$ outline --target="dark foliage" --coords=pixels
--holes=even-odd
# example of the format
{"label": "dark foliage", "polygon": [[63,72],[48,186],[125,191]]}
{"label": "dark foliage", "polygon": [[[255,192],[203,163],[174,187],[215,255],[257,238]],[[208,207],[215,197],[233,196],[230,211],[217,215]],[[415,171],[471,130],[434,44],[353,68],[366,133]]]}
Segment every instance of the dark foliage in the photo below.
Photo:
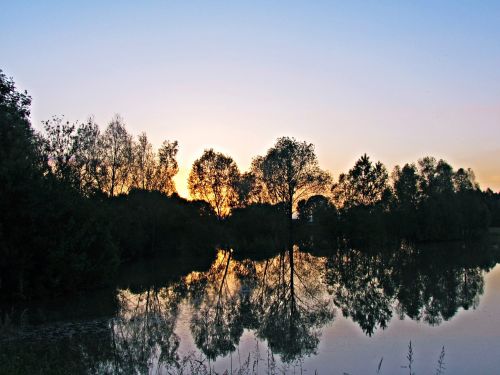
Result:
{"label": "dark foliage", "polygon": [[183,251],[191,251],[193,256],[200,251],[210,248],[215,249],[216,241],[221,237],[216,234],[220,231],[215,214],[209,205],[202,201],[190,202],[175,195],[169,196],[157,191],[133,190],[128,194],[111,199],[106,202],[108,214],[112,222],[112,235],[117,244],[122,260],[130,260],[140,257],[164,254],[177,255]]}
{"label": "dark foliage", "polygon": [[[177,143],[164,143],[156,158],[143,134],[139,141],[143,149],[132,143],[122,125],[123,140],[120,153],[115,156],[99,138],[99,132],[92,120],[77,128],[56,118],[45,123],[45,134],[38,134],[32,129],[29,119],[30,96],[17,92],[13,82],[0,72],[0,300],[22,299],[59,294],[96,287],[110,281],[120,262],[161,253],[175,255],[188,250],[193,257],[199,254],[213,256],[219,232],[213,211],[209,205],[201,201],[188,202],[175,194],[171,179],[177,170],[175,159]],[[108,167],[105,160],[112,158],[122,158]],[[113,196],[118,191],[131,191],[128,195]],[[147,190],[133,189],[136,185],[151,187]],[[127,149],[140,157],[132,159]]]}
{"label": "dark foliage", "polygon": [[[348,173],[341,174],[337,183],[330,185],[331,176],[319,168],[313,145],[286,137],[280,138],[264,157],[255,157],[250,171],[240,174],[235,162],[229,157],[207,149],[205,157],[197,161],[190,178],[190,187],[195,196],[206,200],[188,201],[177,196],[173,179],[178,170],[177,159],[178,143],[165,141],[156,153],[143,132],[136,141],[127,131],[121,118],[116,115],[102,133],[91,117],[86,123],[70,124],[56,117],[44,123],[45,132],[39,134],[32,129],[29,119],[31,99],[26,93],[17,92],[13,81],[0,72],[0,300],[39,297],[95,287],[109,282],[120,263],[144,257],[167,255],[172,259],[190,257],[205,259],[214,255],[217,247],[234,250],[234,258],[261,257],[291,249],[291,244],[299,243],[301,247],[326,250],[347,244],[359,247],[380,247],[396,238],[418,241],[437,241],[467,239],[480,236],[491,225],[500,226],[500,195],[479,189],[471,170],[453,169],[447,162],[428,157],[395,169],[391,180],[382,162],[372,163],[368,155],[363,155]],[[298,220],[292,220],[294,211],[298,213]]]}
{"label": "dark foliage", "polygon": [[266,204],[252,204],[246,207],[234,209],[231,216],[227,221],[226,227],[230,234],[230,238],[231,246],[236,250],[236,257],[266,257],[279,251],[283,251],[287,248],[288,230],[288,222],[286,208],[281,204],[276,205]]}
{"label": "dark foliage", "polygon": [[48,164],[42,150],[40,138],[34,133],[28,119],[29,114],[30,96],[16,91],[13,82],[0,74],[0,138],[2,142],[0,152],[0,294],[4,300],[13,297],[27,297],[46,294],[51,291],[61,292],[78,288],[86,288],[100,284],[108,273],[116,268],[117,256],[105,219],[93,203],[82,198],[78,192],[56,178],[48,169]]}

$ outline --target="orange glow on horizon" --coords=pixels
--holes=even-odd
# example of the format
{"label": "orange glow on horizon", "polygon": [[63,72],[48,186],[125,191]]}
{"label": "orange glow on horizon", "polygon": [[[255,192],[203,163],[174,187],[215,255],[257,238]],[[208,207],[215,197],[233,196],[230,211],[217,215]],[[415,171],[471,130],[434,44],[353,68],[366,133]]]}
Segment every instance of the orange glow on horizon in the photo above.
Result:
{"label": "orange glow on horizon", "polygon": [[185,167],[180,167],[178,173],[174,176],[174,180],[176,189],[179,196],[186,199],[191,199],[191,198],[188,187],[187,182],[189,174],[189,169]]}
{"label": "orange glow on horizon", "polygon": [[[481,189],[485,190],[489,188],[495,192],[500,192],[500,175],[496,169],[495,171],[496,166],[487,165],[479,161],[467,163],[467,161],[462,161],[456,162],[445,157],[443,158],[450,163],[455,170],[462,167],[465,168],[471,168],[474,172]],[[187,182],[191,166],[180,166],[179,171],[174,177],[174,180],[177,191],[180,197],[190,200],[192,199],[189,191]],[[337,179],[339,174],[346,172],[355,164],[353,163],[341,169],[323,168],[332,174],[335,180]],[[416,163],[416,161],[425,155],[423,153],[422,156],[414,160],[407,160],[392,164],[386,163],[382,160],[380,160],[384,164],[390,173],[397,164],[401,166],[407,163]],[[378,161],[378,158],[371,157],[371,161]],[[247,169],[240,168],[240,172],[244,173]],[[437,156],[435,157],[438,159],[441,157]],[[433,156],[430,152],[429,156]]]}

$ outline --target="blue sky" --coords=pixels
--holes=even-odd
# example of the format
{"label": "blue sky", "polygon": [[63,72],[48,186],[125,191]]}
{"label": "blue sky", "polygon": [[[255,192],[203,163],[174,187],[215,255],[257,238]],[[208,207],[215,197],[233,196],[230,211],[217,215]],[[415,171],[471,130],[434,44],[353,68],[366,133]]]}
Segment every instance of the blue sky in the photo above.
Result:
{"label": "blue sky", "polygon": [[11,1],[0,6],[0,68],[34,97],[32,119],[35,126],[54,115],[64,115],[69,120],[83,120],[92,114],[103,128],[115,113],[121,113],[133,135],[145,130],[153,143],[158,146],[164,139],[178,139],[180,146],[179,160],[181,167],[178,183],[181,192],[185,191],[184,182],[191,164],[207,146],[231,154],[244,171],[254,156],[264,153],[280,135],[289,135],[315,143],[322,166],[336,175],[348,169],[364,151],[389,167],[414,160],[428,154],[446,158],[455,166],[473,167],[482,186],[500,189],[500,2],[474,1],[363,1],[258,1],[96,2],[35,2]]}

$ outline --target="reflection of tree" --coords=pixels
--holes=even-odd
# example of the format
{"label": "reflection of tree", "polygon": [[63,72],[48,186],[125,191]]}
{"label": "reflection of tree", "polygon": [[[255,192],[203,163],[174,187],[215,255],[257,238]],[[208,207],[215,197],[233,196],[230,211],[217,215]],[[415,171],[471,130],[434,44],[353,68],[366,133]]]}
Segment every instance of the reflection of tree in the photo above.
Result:
{"label": "reflection of tree", "polygon": [[483,294],[484,290],[484,283],[483,270],[479,267],[468,269],[464,270],[462,282],[459,286],[458,294],[460,301],[460,305],[467,311],[471,306],[474,310],[479,304],[479,297]]}
{"label": "reflection of tree", "polygon": [[465,267],[461,262],[462,254],[456,249],[451,248],[443,253],[443,249],[432,249],[432,259],[429,259],[429,251],[419,252],[411,247],[403,247],[395,260],[395,264],[393,268],[393,282],[398,285],[397,295],[397,308],[400,315],[405,315],[415,320],[422,320],[432,325],[438,325],[444,320],[449,320],[455,315],[459,308],[467,309],[477,307],[484,285],[483,268],[473,263]]}
{"label": "reflection of tree", "polygon": [[240,309],[241,298],[238,291],[239,281],[236,277],[235,272],[236,264],[232,260],[232,255],[230,251],[220,251],[216,260],[208,272],[204,273],[192,273],[187,278],[187,288],[194,308],[191,323],[191,331],[197,347],[210,359],[225,355],[235,350],[243,331],[242,320]]}
{"label": "reflection of tree", "polygon": [[103,372],[122,373],[142,373],[147,374],[153,366],[164,367],[176,366],[178,359],[177,351],[179,344],[178,336],[173,332],[178,313],[178,307],[181,294],[175,286],[158,290],[151,289],[139,294],[133,294],[126,290],[118,291],[118,298],[120,308],[117,317],[111,321],[112,349],[114,355],[113,360],[103,365]]}
{"label": "reflection of tree", "polygon": [[208,271],[191,273],[178,282],[161,289],[152,288],[138,294],[120,290],[118,298],[120,308],[118,315],[111,323],[111,353],[98,367],[104,372],[146,373],[152,369],[182,369],[183,365],[178,356],[179,338],[174,332],[180,302],[186,300],[191,309],[190,329],[196,346],[210,361],[231,353],[237,348],[244,329],[253,330],[259,339],[266,340],[272,353],[279,354],[283,362],[290,363],[315,353],[319,344],[321,329],[334,318],[334,305],[340,308],[344,316],[352,318],[366,334],[372,335],[378,327],[385,328],[395,311],[401,316],[435,325],[454,316],[459,309],[475,308],[483,291],[483,270],[492,264],[471,259],[471,251],[459,249],[422,249],[405,243],[395,249],[372,253],[351,249],[343,249],[326,258],[299,252],[297,248],[263,261],[235,260],[232,251],[219,251],[216,259]]}
{"label": "reflection of tree", "polygon": [[330,293],[332,294],[335,305],[339,307],[345,317],[350,317],[357,322],[365,333],[371,336],[377,326],[385,328],[392,316],[391,301],[390,293],[386,293],[391,289],[386,287],[387,274],[382,265],[381,256],[372,256],[363,254],[355,250],[347,250],[328,259],[326,271],[326,278]]}
{"label": "reflection of tree", "polygon": [[321,288],[320,274],[324,260],[297,251],[287,252],[266,261],[257,262],[248,260],[236,261],[232,259],[232,253],[228,251],[220,251],[216,260],[207,273],[193,273],[186,277],[187,290],[193,309],[191,329],[196,345],[209,359],[228,354],[236,349],[244,328],[257,330],[257,336],[267,340],[272,353],[280,354],[284,362],[296,360],[315,352],[319,342],[320,328],[333,319],[333,309],[326,296],[325,290]]}
{"label": "reflection of tree", "polygon": [[350,249],[339,251],[328,259],[326,265],[326,280],[335,305],[341,309],[344,316],[350,317],[357,322],[366,334],[372,335],[377,327],[386,328],[394,310],[398,312],[401,319],[406,316],[413,320],[422,320],[431,325],[437,325],[452,318],[460,308],[467,309],[478,305],[479,297],[483,292],[484,281],[482,273],[484,269],[473,262],[464,266],[463,252],[459,249],[447,248],[418,249],[411,245],[404,243],[399,248],[373,254],[369,254],[356,250]]}
{"label": "reflection of tree", "polygon": [[259,283],[253,296],[258,314],[259,323],[258,336],[267,340],[272,351],[281,355],[283,361],[288,362],[296,360],[315,352],[319,343],[320,328],[332,320],[334,316],[332,307],[325,295],[324,291],[321,287],[320,272],[322,268],[322,259],[294,250],[280,255],[261,264],[258,270],[259,276]]}

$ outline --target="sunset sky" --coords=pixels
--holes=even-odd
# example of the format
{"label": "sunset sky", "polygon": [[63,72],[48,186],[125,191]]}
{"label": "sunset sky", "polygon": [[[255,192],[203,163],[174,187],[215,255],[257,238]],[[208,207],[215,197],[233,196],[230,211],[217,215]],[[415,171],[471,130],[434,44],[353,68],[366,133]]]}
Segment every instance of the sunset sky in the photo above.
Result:
{"label": "sunset sky", "polygon": [[181,194],[186,195],[186,179],[192,162],[207,148],[212,147],[233,156],[241,170],[246,170],[254,156],[265,153],[279,136],[287,135],[314,143],[321,165],[335,176],[349,169],[360,155],[366,152],[375,160],[382,160],[390,171],[394,165],[414,161],[428,154],[448,160],[454,167],[472,167],[482,188],[500,189],[500,1],[494,1],[220,1],[86,1],[81,3],[57,1],[3,1],[0,12],[0,68],[33,96],[32,122],[39,129],[41,121],[55,115],[64,115],[69,121],[84,120],[91,114],[103,128],[116,112],[124,118],[129,131],[135,135],[145,130],[155,147],[165,139],[179,140],[180,173],[176,181]]}

